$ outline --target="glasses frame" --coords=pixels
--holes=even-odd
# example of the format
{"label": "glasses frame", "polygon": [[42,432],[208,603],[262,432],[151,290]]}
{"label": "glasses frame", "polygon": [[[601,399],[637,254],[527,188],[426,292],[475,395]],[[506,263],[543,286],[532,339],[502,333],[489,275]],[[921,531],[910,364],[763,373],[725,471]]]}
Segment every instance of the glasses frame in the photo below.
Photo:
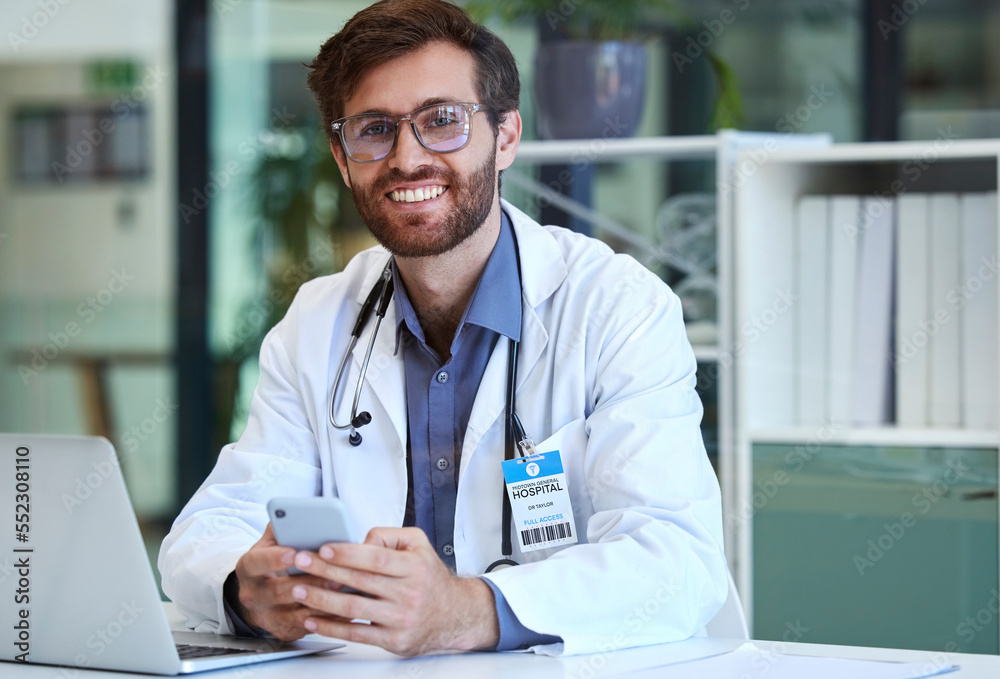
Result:
{"label": "glasses frame", "polygon": [[[461,150],[467,146],[472,137],[472,127],[475,113],[485,110],[482,104],[466,102],[452,102],[448,101],[425,105],[406,114],[394,115],[375,113],[367,113],[344,117],[336,120],[331,124],[332,130],[338,134],[342,147],[349,158],[356,163],[365,163],[378,162],[391,154],[397,143],[399,135],[399,123],[405,120],[409,123],[415,138],[421,146],[429,152],[443,154],[451,153]],[[444,106],[454,106],[463,108],[469,115],[469,131],[468,136],[462,145],[452,149],[444,150],[433,149],[426,145],[416,127],[412,117],[420,113],[424,110]],[[395,131],[392,144],[383,156],[367,160],[359,160],[351,152],[346,141],[344,129],[347,121],[360,118],[369,118],[375,116],[384,116],[386,120],[392,123]]]}

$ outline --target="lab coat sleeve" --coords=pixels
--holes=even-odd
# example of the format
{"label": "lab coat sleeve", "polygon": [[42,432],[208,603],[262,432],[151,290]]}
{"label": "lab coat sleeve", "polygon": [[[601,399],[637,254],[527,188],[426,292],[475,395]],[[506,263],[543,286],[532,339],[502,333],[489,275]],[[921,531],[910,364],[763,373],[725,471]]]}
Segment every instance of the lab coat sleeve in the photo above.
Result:
{"label": "lab coat sleeve", "polygon": [[[722,519],[719,484],[706,456],[699,428],[703,408],[695,391],[695,359],[685,334],[679,299],[649,273],[636,273],[627,273],[645,281],[615,301],[609,314],[588,317],[584,365],[562,367],[586,371],[593,385],[588,414],[564,429],[579,429],[577,437],[564,433],[563,439],[585,448],[582,463],[593,512],[586,524],[586,540],[551,554],[548,558],[485,575],[499,588],[522,624],[539,633],[560,636],[565,643],[534,647],[535,652],[554,655],[614,651],[620,648],[679,640],[698,634],[723,604],[728,583],[722,545]],[[570,398],[554,392],[552,398]]]}
{"label": "lab coat sleeve", "polygon": [[158,564],[164,592],[188,618],[188,625],[198,631],[230,634],[234,631],[225,613],[223,589],[226,578],[242,555],[259,540],[267,525],[266,503],[271,497],[315,495],[320,493],[320,471],[314,434],[302,402],[301,392],[296,386],[298,378],[288,351],[290,329],[294,326],[295,304],[286,318],[267,334],[260,355],[260,381],[252,401],[247,427],[238,442],[224,447],[212,472],[183,509],[162,545]]}

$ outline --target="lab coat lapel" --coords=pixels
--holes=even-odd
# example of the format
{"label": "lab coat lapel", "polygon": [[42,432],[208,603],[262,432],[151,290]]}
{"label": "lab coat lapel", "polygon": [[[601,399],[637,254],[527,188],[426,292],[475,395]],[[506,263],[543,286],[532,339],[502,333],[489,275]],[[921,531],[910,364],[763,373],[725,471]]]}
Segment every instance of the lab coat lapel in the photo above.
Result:
{"label": "lab coat lapel", "polygon": [[[553,238],[524,214],[504,201],[502,206],[509,216],[516,236],[521,267],[522,305],[521,335],[518,362],[518,375],[515,401],[519,401],[519,391],[544,352],[548,341],[548,334],[536,310],[555,291],[566,276],[565,263]],[[509,342],[502,338],[496,344],[486,368],[470,416],[469,424],[463,445],[460,480],[485,434],[504,413]]]}

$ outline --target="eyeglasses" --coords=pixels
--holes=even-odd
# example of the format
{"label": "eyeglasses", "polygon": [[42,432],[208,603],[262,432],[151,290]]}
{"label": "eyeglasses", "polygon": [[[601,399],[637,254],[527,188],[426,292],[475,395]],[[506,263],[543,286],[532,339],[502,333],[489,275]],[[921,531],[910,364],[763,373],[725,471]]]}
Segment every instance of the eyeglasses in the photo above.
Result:
{"label": "eyeglasses", "polygon": [[475,113],[483,110],[481,104],[450,102],[425,106],[405,115],[363,114],[342,118],[332,123],[333,132],[338,132],[348,156],[357,163],[375,162],[387,156],[395,146],[399,123],[404,120],[409,122],[416,138],[425,149],[439,153],[449,153],[459,150],[467,145],[471,136],[472,120]]}

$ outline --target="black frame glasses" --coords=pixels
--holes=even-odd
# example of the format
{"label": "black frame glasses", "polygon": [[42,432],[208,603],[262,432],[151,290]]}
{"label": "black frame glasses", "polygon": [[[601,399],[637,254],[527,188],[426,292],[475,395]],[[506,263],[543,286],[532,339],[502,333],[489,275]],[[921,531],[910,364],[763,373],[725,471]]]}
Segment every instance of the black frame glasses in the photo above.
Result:
{"label": "black frame glasses", "polygon": [[464,148],[471,138],[474,113],[484,110],[481,104],[462,102],[441,102],[419,108],[407,114],[393,115],[378,113],[367,113],[338,119],[332,123],[332,130],[340,135],[341,144],[349,158],[358,163],[374,162],[385,158],[393,149],[397,140],[399,123],[405,120],[409,123],[415,137],[424,149],[437,153],[450,153]]}

